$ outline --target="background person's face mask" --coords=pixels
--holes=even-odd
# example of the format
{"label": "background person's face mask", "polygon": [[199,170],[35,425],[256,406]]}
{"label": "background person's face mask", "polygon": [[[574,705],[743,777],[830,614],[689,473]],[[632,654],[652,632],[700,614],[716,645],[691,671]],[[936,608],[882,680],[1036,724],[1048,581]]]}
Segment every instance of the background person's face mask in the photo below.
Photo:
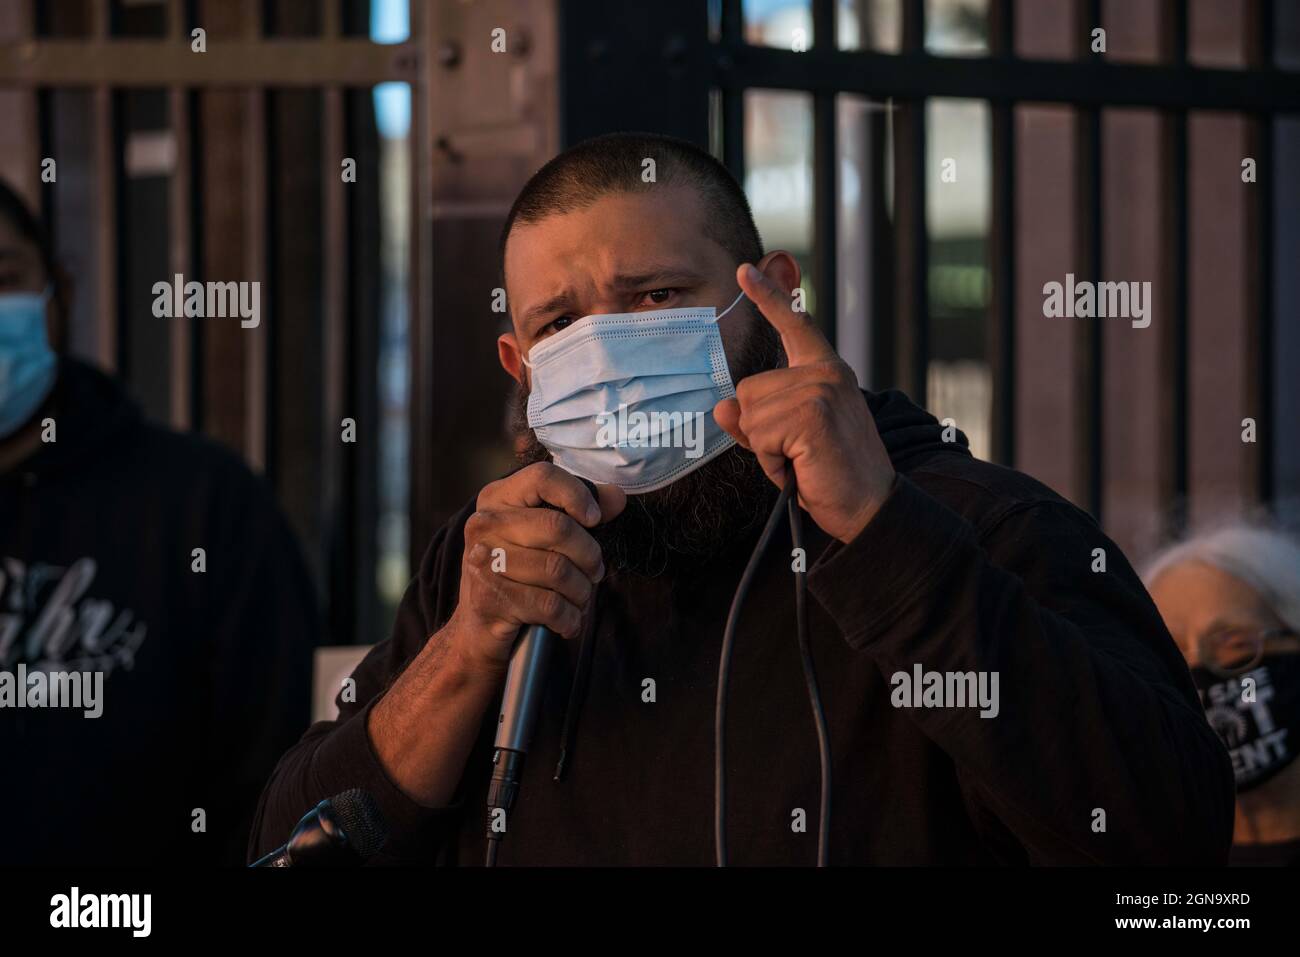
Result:
{"label": "background person's face mask", "polygon": [[[1225,678],[1202,666],[1190,669],[1211,726],[1223,741],[1231,756],[1238,792],[1258,786],[1278,774],[1296,759],[1298,745],[1296,736],[1300,731],[1300,654],[1265,655],[1248,673]],[[1243,682],[1248,678],[1253,679],[1253,701],[1245,701]]]}
{"label": "background person's face mask", "polygon": [[719,316],[714,307],[683,308],[588,316],[534,346],[524,361],[532,375],[527,421],[558,466],[573,474],[598,483],[615,485],[632,494],[654,491],[707,463],[735,442],[713,419],[712,410],[718,401],[735,395],[717,323],[744,297],[743,293]]}
{"label": "background person's face mask", "polygon": [[46,305],[53,291],[48,287],[43,293],[0,293],[0,439],[9,437],[26,423],[50,394],[55,383],[57,364],[56,356],[50,347],[46,330]]}

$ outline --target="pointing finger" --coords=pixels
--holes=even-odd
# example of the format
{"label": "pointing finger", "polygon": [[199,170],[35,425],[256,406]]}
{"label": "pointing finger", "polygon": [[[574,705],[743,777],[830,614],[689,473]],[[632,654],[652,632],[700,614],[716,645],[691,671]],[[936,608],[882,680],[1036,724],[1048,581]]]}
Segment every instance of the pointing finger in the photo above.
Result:
{"label": "pointing finger", "polygon": [[836,354],[811,317],[806,312],[797,312],[792,308],[789,295],[754,266],[750,264],[744,264],[737,269],[737,279],[741,288],[780,335],[791,367],[835,358]]}

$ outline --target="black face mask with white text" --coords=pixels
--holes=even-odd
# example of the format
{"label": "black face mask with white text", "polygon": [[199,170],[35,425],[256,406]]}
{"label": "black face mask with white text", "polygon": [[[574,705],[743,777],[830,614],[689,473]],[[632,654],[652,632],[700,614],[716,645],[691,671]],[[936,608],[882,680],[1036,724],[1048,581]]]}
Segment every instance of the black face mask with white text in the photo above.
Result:
{"label": "black face mask with white text", "polygon": [[1225,744],[1231,756],[1238,793],[1263,784],[1286,768],[1297,757],[1297,735],[1300,722],[1300,655],[1286,654],[1265,657],[1250,671],[1226,679],[1201,666],[1190,668],[1209,723]]}

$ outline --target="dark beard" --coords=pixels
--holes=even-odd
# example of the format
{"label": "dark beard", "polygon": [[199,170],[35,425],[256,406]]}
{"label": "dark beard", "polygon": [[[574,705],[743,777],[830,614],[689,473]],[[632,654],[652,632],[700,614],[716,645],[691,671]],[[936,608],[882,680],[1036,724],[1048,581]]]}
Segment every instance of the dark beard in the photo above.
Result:
{"label": "dark beard", "polygon": [[[590,531],[602,549],[607,570],[651,576],[697,569],[728,546],[745,540],[765,522],[777,492],[751,452],[734,444],[711,461],[655,492],[628,496],[627,506],[617,518]],[[784,365],[784,354],[778,334],[765,319],[755,314],[750,336],[730,362],[733,380]],[[527,390],[517,385],[511,403],[511,426],[515,436],[517,456],[523,465],[550,460],[550,455],[527,424]]]}

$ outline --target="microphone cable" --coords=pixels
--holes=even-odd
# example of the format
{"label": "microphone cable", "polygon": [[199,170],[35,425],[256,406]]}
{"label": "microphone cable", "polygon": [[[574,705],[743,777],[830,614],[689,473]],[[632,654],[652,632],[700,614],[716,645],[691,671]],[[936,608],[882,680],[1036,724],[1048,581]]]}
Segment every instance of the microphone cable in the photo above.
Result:
{"label": "microphone cable", "polygon": [[[719,674],[715,707],[715,854],[717,867],[727,866],[726,815],[725,732],[729,684],[729,673],[739,615],[763,557],[776,529],[783,507],[787,511],[793,548],[803,550],[802,520],[799,509],[795,473],[792,465],[787,465],[789,474],[750,557],[733,597],[725,628],[719,663]],[[828,730],[811,652],[807,623],[806,592],[806,551],[804,553],[805,570],[795,572],[795,609],[797,637],[806,687],[818,738],[820,773],[820,792],[817,867],[828,866],[831,782],[831,760]]]}

